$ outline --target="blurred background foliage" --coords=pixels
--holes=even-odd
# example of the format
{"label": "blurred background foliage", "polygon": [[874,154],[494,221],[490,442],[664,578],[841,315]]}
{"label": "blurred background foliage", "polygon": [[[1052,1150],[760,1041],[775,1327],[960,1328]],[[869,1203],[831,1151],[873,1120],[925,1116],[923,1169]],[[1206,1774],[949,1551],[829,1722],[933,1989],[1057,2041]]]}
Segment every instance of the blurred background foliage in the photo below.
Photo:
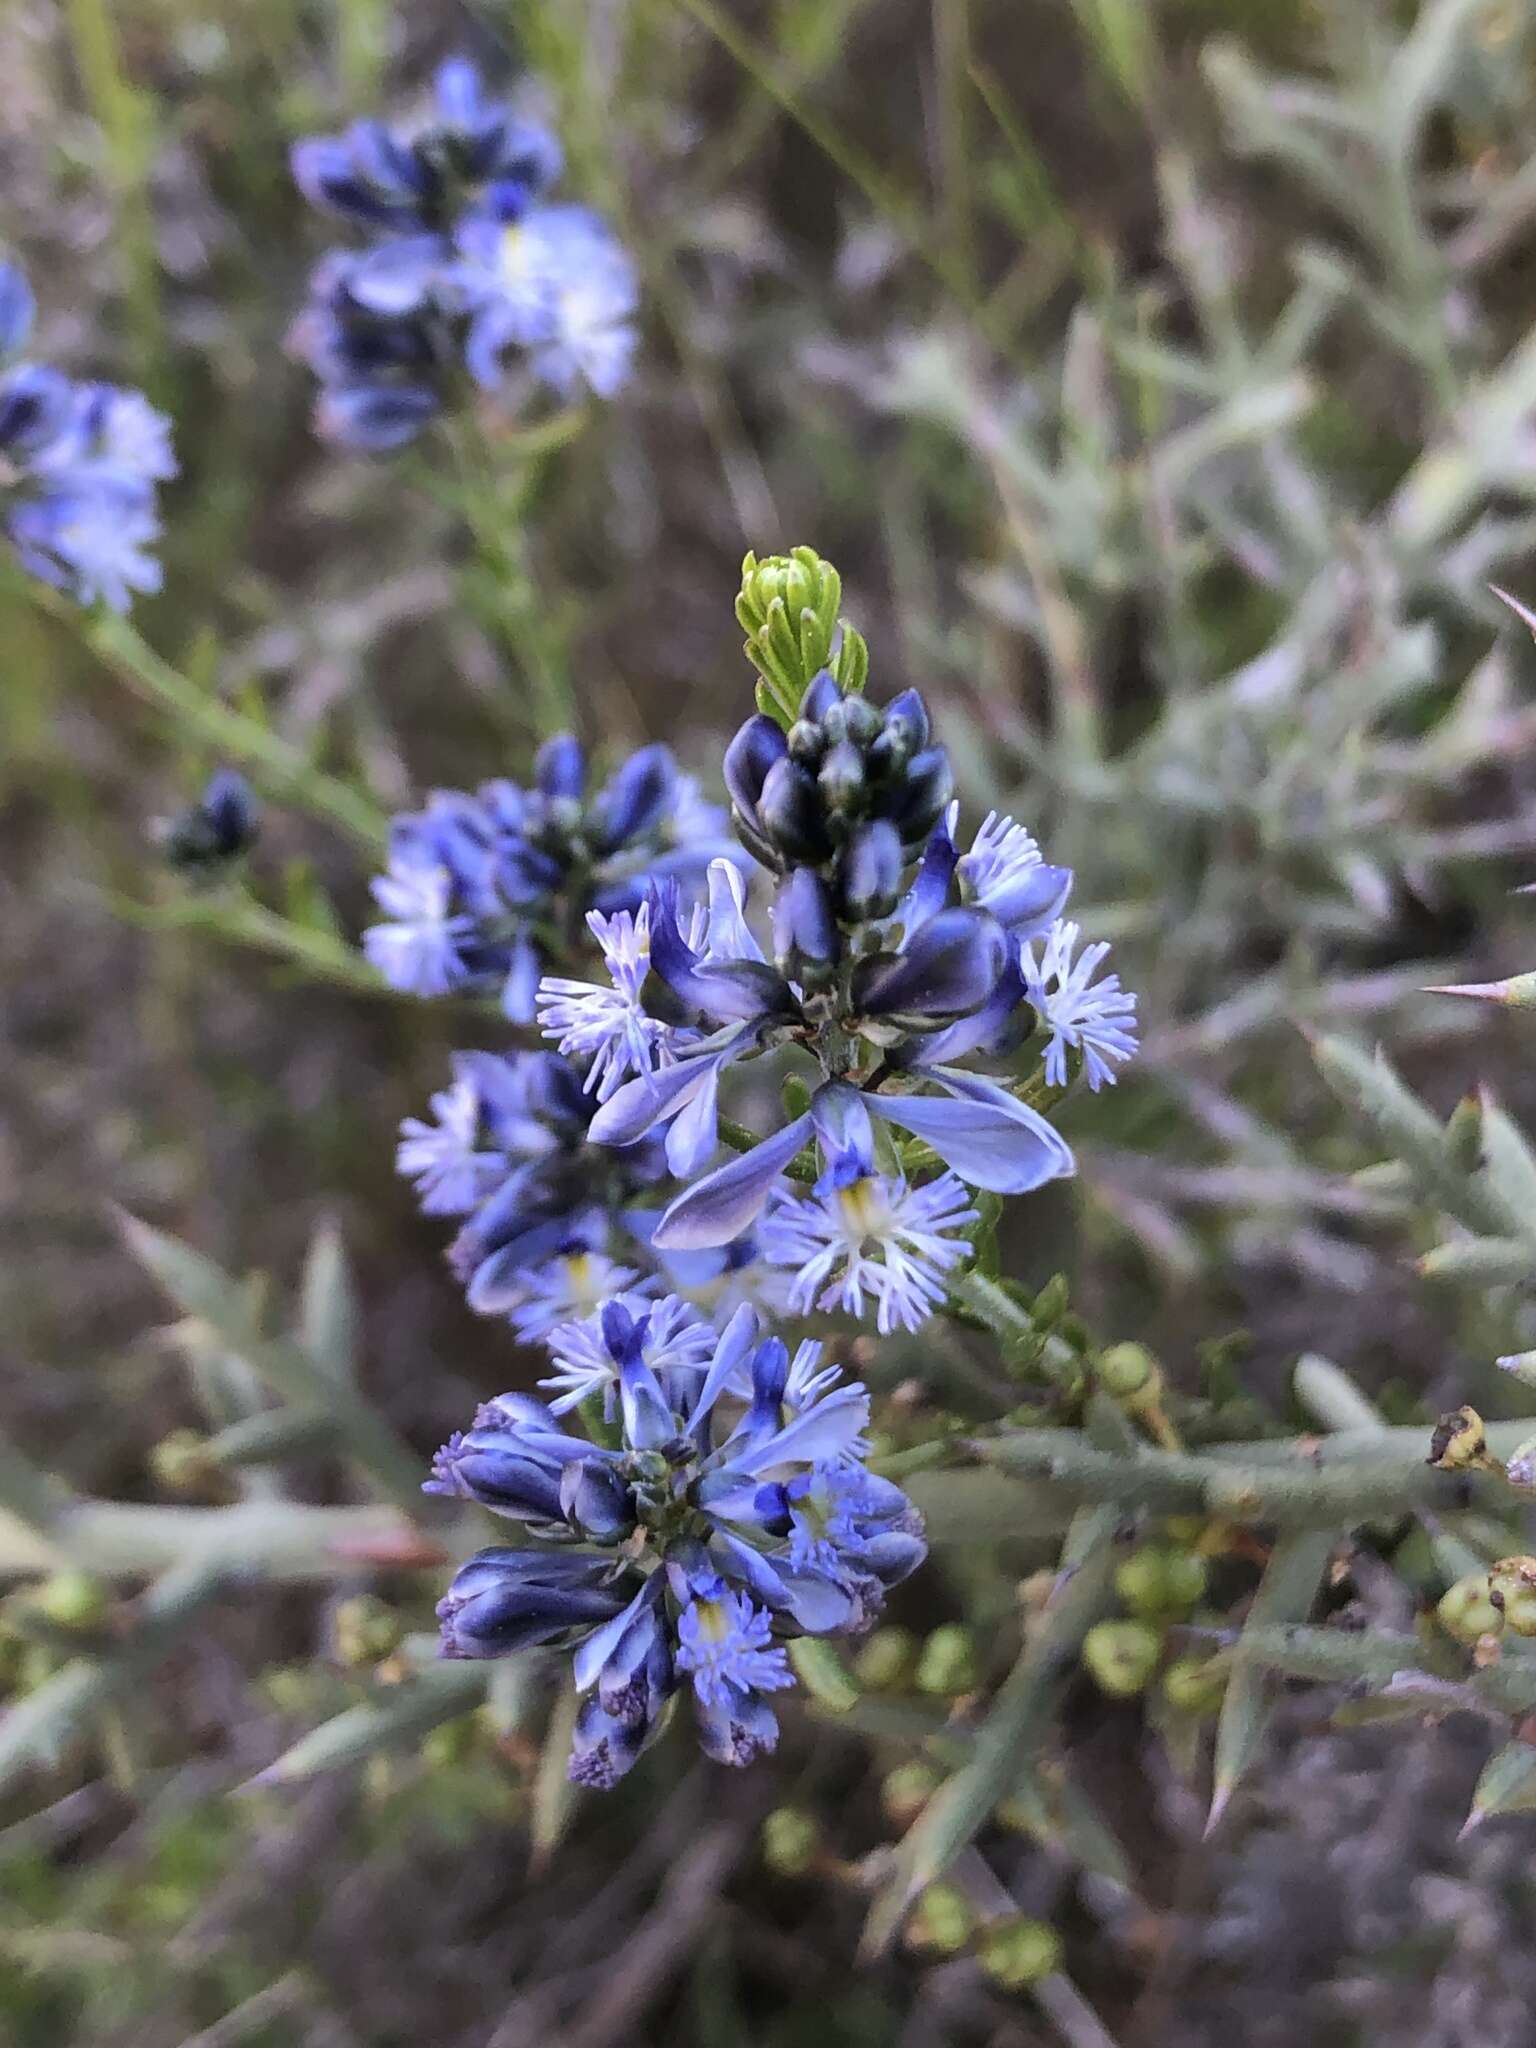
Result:
{"label": "blurred background foliage", "polygon": [[[42,353],[72,369],[137,378],[175,416],[183,473],[167,497],[166,589],[134,622],[189,680],[388,807],[525,763],[538,661],[566,677],[578,729],[602,749],[658,736],[706,775],[748,698],[731,603],[742,553],[808,541],[837,562],[882,695],[916,682],[937,711],[970,806],[1007,805],[1048,839],[1142,999],[1147,1051],[1115,1096],[1076,1109],[1082,1178],[1012,1217],[1007,1269],[1035,1287],[1060,1269],[1100,1335],[1151,1341],[1185,1391],[1241,1386],[1283,1416],[1298,1352],[1339,1359],[1400,1419],[1468,1396],[1501,1414],[1489,1361],[1530,1334],[1482,1289],[1414,1269],[1444,1233],[1421,1189],[1381,1173],[1314,1068],[1306,1033],[1380,1037],[1440,1117],[1480,1083],[1529,1126],[1536,1102],[1523,1019],[1421,992],[1527,966],[1535,654],[1489,582],[1529,601],[1536,520],[1536,13],[1522,0],[772,0],[516,0],[478,7],[286,0],[16,0],[0,17],[0,222],[39,291]],[[665,1752],[609,1803],[567,1813],[510,1698],[337,1775],[228,1796],[356,1694],[363,1574],[333,1594],[267,1587],[210,1607],[141,1696],[118,1698],[53,1771],[13,1783],[0,1816],[0,2021],[18,2044],[392,2044],[1101,2041],[1085,2012],[1016,2006],[972,1965],[907,1953],[855,1976],[860,1862],[909,1819],[880,1738],[805,1718],[775,1767],[726,1782]],[[229,1498],[227,1474],[172,1468],[165,1442],[206,1422],[207,1330],[171,1329],[115,1227],[114,1203],[178,1233],[235,1273],[265,1273],[269,1331],[336,1227],[348,1250],[365,1389],[423,1459],[471,1405],[524,1371],[441,1275],[437,1238],[388,1173],[395,1124],[439,1084],[466,1017],[380,998],[350,967],[369,861],[322,818],[273,804],[248,891],[188,895],[155,869],[148,827],[189,800],[215,755],[119,655],[8,595],[0,770],[7,1113],[0,1128],[0,1423],[9,1439],[97,1496]],[[1036,1814],[1001,1852],[1013,1896],[1058,1928],[1073,1972],[1118,2042],[1525,2042],[1536,1984],[1518,1828],[1454,1842],[1486,1745],[1478,1728],[1339,1731],[1299,1704],[1278,1716],[1253,1783],[1212,1840],[1165,1748],[1085,1683],[1067,1718],[1076,1771],[1115,1820],[1115,1852]],[[286,174],[293,137],[410,101],[440,55],[463,48],[541,103],[642,266],[645,337],[636,382],[569,448],[518,473],[516,548],[489,570],[431,469],[325,452],[283,337],[321,239]],[[1030,1559],[947,1548],[912,1626],[998,1616]],[[341,1471],[301,1446],[287,1472],[303,1500],[347,1498]],[[769,1807],[812,1816],[813,1851],[761,1855]],[[7,1653],[18,1699],[56,1658],[45,1628]],[[873,1365],[883,1382],[972,1369],[907,1350]]]}

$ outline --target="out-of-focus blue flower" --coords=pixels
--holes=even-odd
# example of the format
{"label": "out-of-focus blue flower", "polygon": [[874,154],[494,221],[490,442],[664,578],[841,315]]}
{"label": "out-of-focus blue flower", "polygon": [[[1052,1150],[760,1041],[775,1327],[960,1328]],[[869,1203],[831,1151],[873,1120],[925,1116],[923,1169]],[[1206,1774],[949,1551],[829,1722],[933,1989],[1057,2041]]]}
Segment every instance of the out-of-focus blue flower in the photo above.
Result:
{"label": "out-of-focus blue flower", "polygon": [[464,58],[453,58],[435,73],[432,111],[411,130],[395,129],[375,120],[358,121],[342,134],[306,138],[293,145],[291,161],[295,183],[313,206],[368,230],[427,233],[447,232],[464,206],[491,188],[507,213],[531,203],[558,178],[563,163],[557,139],[542,125],[517,118],[506,105],[488,98],[475,66]]}
{"label": "out-of-focus blue flower", "polygon": [[261,811],[250,785],[238,771],[225,767],[213,773],[197,802],[156,829],[167,861],[187,871],[219,869],[246,852],[256,839]]}
{"label": "out-of-focus blue flower", "polygon": [[[88,605],[99,601],[126,612],[135,593],[159,590],[162,570],[152,551],[161,536],[155,486],[176,473],[169,423],[140,393],[108,384],[77,382],[50,368],[22,361],[0,375],[0,517],[18,558],[30,573]],[[25,345],[34,315],[31,292],[16,266],[0,263],[0,357]]]}
{"label": "out-of-focus blue flower", "polygon": [[603,1074],[634,1064],[662,1034],[639,1017],[631,990],[650,927],[607,921],[642,907],[652,879],[669,878],[696,886],[723,842],[723,814],[699,802],[666,746],[649,746],[632,755],[600,789],[588,795],[586,756],[574,738],[562,735],[541,747],[531,788],[498,779],[474,792],[436,791],[424,810],[394,819],[388,872],[373,888],[389,919],[365,933],[365,950],[391,986],[419,996],[497,992],[514,1021],[532,1021],[548,932],[567,933],[593,910],[604,920],[593,928],[622,982],[583,1008],[562,1011],[561,1034],[588,1056],[607,1046]]}
{"label": "out-of-focus blue flower", "polygon": [[612,397],[628,377],[637,340],[634,322],[639,296],[635,263],[605,224],[584,206],[543,206],[510,223],[494,214],[473,215],[460,226],[457,241],[464,263],[460,276],[472,307],[464,355],[471,374],[486,389],[501,385],[510,351],[523,352],[536,376],[569,401],[585,387],[601,397]]}
{"label": "out-of-focus blue flower", "polygon": [[[900,1490],[864,1471],[868,1395],[820,1363],[820,1346],[803,1345],[794,1357],[743,1307],[718,1336],[690,1318],[682,1305],[629,1297],[610,1300],[592,1323],[557,1336],[554,1407],[514,1394],[490,1404],[438,1454],[430,1490],[464,1495],[555,1540],[605,1550],[588,1578],[567,1550],[568,1577],[538,1580],[521,1552],[493,1551],[463,1567],[443,1607],[448,1653],[481,1654],[504,1633],[517,1648],[530,1628],[574,1641],[577,1686],[590,1697],[579,1721],[570,1772],[582,1784],[611,1785],[636,1761],[680,1672],[691,1680],[700,1745],[718,1760],[740,1765],[775,1744],[778,1728],[765,1696],[792,1683],[782,1643],[796,1635],[852,1633],[870,1625],[888,1589],[914,1570],[924,1554],[921,1521]],[[569,1435],[556,1411],[598,1398],[619,1429],[616,1448]],[[578,1640],[569,1605],[576,1597],[613,1603]]]}
{"label": "out-of-focus blue flower", "polygon": [[625,380],[633,353],[638,290],[633,262],[601,220],[580,205],[542,203],[562,167],[560,145],[549,131],[488,96],[473,65],[456,58],[439,68],[432,112],[412,130],[359,120],[342,134],[305,138],[291,152],[295,181],[312,204],[367,236],[367,247],[328,252],[312,274],[307,304],[290,333],[290,348],[320,380],[316,422],[323,437],[364,452],[387,452],[411,441],[443,408],[463,406],[473,386],[505,393],[519,368],[569,402],[585,390],[611,397]]}
{"label": "out-of-focus blue flower", "polygon": [[[511,1316],[525,1334],[536,1335],[547,1313],[566,1321],[594,1274],[579,1262],[606,1260],[611,1246],[640,1243],[627,1237],[625,1220],[635,1200],[665,1175],[660,1141],[645,1141],[624,1151],[595,1146],[587,1136],[591,1106],[577,1070],[553,1053],[525,1051],[503,1056],[478,1051],[455,1055],[452,1086],[432,1098],[433,1121],[409,1117],[402,1126],[397,1165],[417,1186],[424,1212],[463,1218],[448,1258],[477,1312]],[[598,1263],[594,1270],[612,1275],[632,1268]]]}

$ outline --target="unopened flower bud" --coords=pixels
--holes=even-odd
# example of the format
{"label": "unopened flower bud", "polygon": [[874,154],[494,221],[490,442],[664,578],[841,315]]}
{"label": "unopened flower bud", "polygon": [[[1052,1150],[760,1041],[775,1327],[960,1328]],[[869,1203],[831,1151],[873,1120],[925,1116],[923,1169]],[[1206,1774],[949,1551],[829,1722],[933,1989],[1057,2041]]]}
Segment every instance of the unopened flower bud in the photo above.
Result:
{"label": "unopened flower bud", "polygon": [[1536,1636],[1536,1556],[1516,1555],[1499,1560],[1491,1567],[1488,1577],[1490,1592],[1495,1601],[1502,1603],[1505,1627],[1522,1638]]}
{"label": "unopened flower bud", "polygon": [[865,796],[865,779],[863,758],[857,746],[849,737],[838,739],[829,749],[818,770],[817,787],[827,811],[834,816],[851,816],[863,811]]}
{"label": "unopened flower bud", "polygon": [[59,1629],[88,1630],[98,1625],[110,1610],[111,1598],[108,1588],[94,1575],[78,1570],[63,1570],[52,1575],[41,1583],[32,1597],[33,1612]]}
{"label": "unopened flower bud", "polygon": [[992,1922],[983,1932],[977,1952],[981,1967],[992,1981],[1007,1990],[1022,1990],[1055,1973],[1060,1967],[1062,1956],[1060,1939],[1047,1923],[1019,1915]]}
{"label": "unopened flower bud", "polygon": [[810,867],[795,867],[781,884],[771,913],[776,964],[783,976],[810,991],[825,987],[835,976],[842,946],[827,885]]}
{"label": "unopened flower bud", "polygon": [[1488,1573],[1473,1573],[1455,1582],[1442,1597],[1436,1608],[1436,1616],[1442,1628],[1456,1640],[1468,1645],[1474,1645],[1485,1636],[1498,1636],[1506,1625],[1502,1605],[1496,1602]]}
{"label": "unopened flower bud", "polygon": [[1454,1470],[1475,1469],[1488,1461],[1484,1420],[1471,1406],[1463,1406],[1442,1416],[1436,1426],[1431,1439],[1428,1463],[1437,1469]]}
{"label": "unopened flower bud", "polygon": [[856,924],[888,917],[899,902],[905,858],[897,830],[888,819],[875,818],[856,825],[839,858],[836,877],[840,912],[846,922]]}
{"label": "unopened flower bud", "polygon": [[926,1639],[919,1658],[914,1683],[919,1690],[942,1697],[954,1697],[973,1691],[980,1681],[974,1637],[970,1630],[958,1624],[946,1624],[933,1631]]}
{"label": "unopened flower bud", "polygon": [[1199,1556],[1172,1544],[1148,1544],[1120,1564],[1115,1573],[1116,1590],[1124,1604],[1137,1616],[1156,1616],[1188,1613],[1205,1594],[1208,1568]]}
{"label": "unopened flower bud", "polygon": [[761,1845],[764,1865],[775,1875],[791,1879],[804,1876],[813,1868],[821,1852],[821,1834],[817,1820],[802,1808],[782,1807],[769,1813],[762,1824]]}
{"label": "unopened flower bud", "polygon": [[1164,1390],[1163,1374],[1155,1357],[1144,1345],[1123,1341],[1106,1348],[1097,1359],[1096,1376],[1102,1390],[1132,1414],[1142,1413],[1161,1402]]}
{"label": "unopened flower bud", "polygon": [[1187,1655],[1175,1659],[1166,1667],[1161,1678],[1162,1692],[1169,1706],[1182,1713],[1203,1716],[1215,1713],[1220,1704],[1227,1685],[1227,1671],[1220,1657]]}
{"label": "unopened flower bud", "polygon": [[158,1484],[168,1491],[180,1493],[193,1493],[205,1490],[219,1477],[220,1468],[208,1452],[208,1437],[193,1428],[181,1428],[171,1432],[154,1445],[149,1454],[150,1469]]}
{"label": "unopened flower bud", "polygon": [[919,1652],[917,1640],[910,1630],[889,1626],[877,1629],[865,1640],[854,1661],[854,1673],[861,1685],[870,1690],[891,1690],[903,1687],[911,1681]]}
{"label": "unopened flower bud", "polygon": [[929,1885],[921,1894],[906,1929],[905,1938],[908,1946],[943,1955],[956,1955],[966,1947],[978,1923],[978,1914],[968,1897],[954,1885],[941,1883]]}
{"label": "unopened flower bud", "polygon": [[190,871],[215,869],[237,858],[256,841],[259,823],[259,806],[249,784],[238,771],[223,768],[213,775],[196,804],[156,829],[166,860],[173,866]]}
{"label": "unopened flower bud", "polygon": [[943,1782],[941,1774],[931,1765],[921,1760],[914,1760],[892,1769],[882,1780],[880,1794],[881,1807],[887,1819],[896,1827],[904,1830],[916,1819]]}
{"label": "unopened flower bud", "polygon": [[1114,1697],[1131,1697],[1143,1690],[1156,1670],[1161,1652],[1161,1635],[1157,1628],[1144,1620],[1108,1620],[1095,1624],[1084,1637],[1081,1660],[1102,1691]]}
{"label": "unopened flower bud", "polygon": [[374,1595],[363,1594],[350,1597],[338,1603],[333,1613],[332,1636],[337,1662],[348,1668],[370,1667],[388,1657],[398,1648],[403,1635],[400,1617],[388,1604]]}
{"label": "unopened flower bud", "polygon": [[818,864],[831,854],[831,841],[827,835],[817,782],[800,765],[786,756],[769,769],[757,808],[765,835],[780,856],[789,863]]}

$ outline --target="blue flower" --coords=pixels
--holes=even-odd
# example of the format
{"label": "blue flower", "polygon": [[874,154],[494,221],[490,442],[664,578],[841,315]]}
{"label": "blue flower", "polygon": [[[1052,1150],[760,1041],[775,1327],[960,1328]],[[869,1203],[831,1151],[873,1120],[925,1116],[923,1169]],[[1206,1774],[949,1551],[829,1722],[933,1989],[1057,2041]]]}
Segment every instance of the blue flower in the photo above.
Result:
{"label": "blue flower", "polygon": [[634,322],[640,292],[634,262],[606,225],[584,206],[558,205],[537,208],[510,222],[495,211],[470,216],[461,224],[456,241],[464,264],[458,274],[472,307],[464,353],[469,372],[488,390],[501,385],[509,351],[524,353],[534,374],[568,401],[585,387],[601,397],[612,397],[628,377],[637,340]]}
{"label": "blue flower", "polygon": [[[639,910],[655,877],[697,885],[721,843],[722,816],[703,803],[666,746],[647,746],[628,758],[605,785],[588,795],[586,755],[574,738],[562,735],[540,748],[531,788],[498,779],[474,792],[436,791],[423,811],[399,815],[392,825],[389,871],[373,887],[390,920],[364,934],[366,952],[393,987],[420,996],[499,991],[507,1014],[520,1023],[533,1020],[547,931],[567,932],[591,911],[604,916],[593,934],[637,969],[646,932],[636,925],[608,924],[607,918]],[[638,1060],[661,1033],[645,1031],[631,998],[620,988],[621,1004],[609,1001],[596,1031],[568,1012],[575,1045],[606,1043],[615,1016],[631,1020],[610,1054],[610,1063]]]}
{"label": "blue flower", "polygon": [[[869,1626],[889,1589],[916,1568],[924,1553],[920,1520],[900,1490],[863,1470],[868,1394],[822,1363],[819,1345],[804,1345],[793,1358],[744,1306],[718,1336],[691,1318],[682,1304],[627,1296],[608,1301],[593,1321],[555,1339],[557,1402],[550,1407],[520,1394],[490,1404],[438,1454],[430,1489],[469,1497],[557,1542],[595,1545],[616,1560],[529,1596],[519,1563],[515,1602],[466,1628],[461,1602],[445,1614],[445,1642],[451,1654],[491,1654],[464,1646],[533,1625],[572,1637],[578,1688],[590,1696],[578,1726],[570,1772],[581,1783],[609,1785],[633,1765],[681,1671],[691,1679],[700,1742],[709,1755],[739,1765],[774,1744],[778,1728],[763,1696],[792,1682],[782,1643],[799,1634],[847,1633]],[[597,1394],[619,1429],[616,1448],[567,1433],[557,1413]],[[613,1604],[580,1638],[564,1621],[571,1586]],[[510,1600],[496,1572],[474,1577],[474,1562],[454,1582],[477,1597],[488,1582]]]}
{"label": "blue flower", "polygon": [[598,1559],[541,1551],[493,1548],[482,1551],[459,1570],[437,1609],[442,1631],[442,1655],[464,1659],[482,1659],[502,1656],[587,1629],[623,1611],[626,1595],[616,1588],[611,1568]]}
{"label": "blue flower", "polygon": [[503,1056],[482,1052],[460,1053],[453,1058],[453,1084],[431,1100],[436,1123],[410,1117],[402,1126],[397,1168],[415,1181],[425,1213],[457,1215],[464,1219],[448,1257],[477,1312],[527,1318],[522,1327],[531,1335],[564,1286],[568,1292],[593,1276],[573,1270],[578,1259],[606,1257],[611,1239],[623,1242],[631,1203],[664,1175],[664,1161],[656,1140],[619,1151],[589,1143],[590,1104],[577,1070],[553,1053],[526,1051]]}
{"label": "blue flower", "polygon": [[1045,1077],[1055,1087],[1068,1082],[1067,1048],[1081,1053],[1084,1073],[1091,1091],[1116,1081],[1115,1065],[1129,1060],[1137,1050],[1136,995],[1122,989],[1118,974],[1110,973],[1095,984],[1094,977],[1110,949],[1106,942],[1091,944],[1074,960],[1081,929],[1075,922],[1057,920],[1045,936],[1038,959],[1032,944],[1023,949],[1021,968],[1027,998],[1051,1034],[1045,1053]]}
{"label": "blue flower", "polygon": [[424,232],[446,229],[467,200],[493,187],[502,205],[526,204],[556,180],[562,167],[557,139],[539,124],[515,118],[509,108],[488,98],[474,65],[457,57],[442,64],[434,78],[434,111],[412,131],[396,130],[374,120],[357,121],[343,134],[305,138],[294,145],[290,156],[295,183],[313,206],[369,231]]}
{"label": "blue flower", "polygon": [[306,306],[290,333],[289,346],[320,381],[315,423],[322,437],[363,452],[386,453],[409,443],[445,408],[463,406],[474,384],[518,398],[528,388],[513,378],[519,368],[569,402],[585,390],[611,397],[628,375],[634,348],[638,289],[633,262],[604,223],[582,206],[540,203],[562,169],[560,145],[550,132],[490,98],[472,64],[457,58],[439,68],[433,112],[412,131],[360,120],[342,134],[304,138],[291,151],[295,181],[312,204],[364,233],[364,248],[328,251],[313,271]]}
{"label": "blue flower", "polygon": [[878,1333],[917,1329],[946,1298],[946,1273],[970,1255],[972,1247],[964,1232],[980,1219],[965,1187],[952,1172],[917,1187],[902,1177],[876,1173],[859,1161],[847,1160],[825,1174],[812,1199],[784,1193],[772,1200],[761,1226],[762,1254],[769,1262],[795,1271],[788,1304],[795,1313],[842,1308],[857,1319],[864,1314],[866,1298],[874,1305]]}
{"label": "blue flower", "polygon": [[[100,601],[126,612],[135,593],[159,590],[161,568],[152,551],[162,535],[156,507],[156,485],[177,473],[168,422],[140,393],[103,383],[79,383],[48,367],[19,362],[0,377],[0,517],[17,556],[28,572],[88,605]],[[16,266],[0,263],[0,356],[24,346],[34,314],[31,293]]]}

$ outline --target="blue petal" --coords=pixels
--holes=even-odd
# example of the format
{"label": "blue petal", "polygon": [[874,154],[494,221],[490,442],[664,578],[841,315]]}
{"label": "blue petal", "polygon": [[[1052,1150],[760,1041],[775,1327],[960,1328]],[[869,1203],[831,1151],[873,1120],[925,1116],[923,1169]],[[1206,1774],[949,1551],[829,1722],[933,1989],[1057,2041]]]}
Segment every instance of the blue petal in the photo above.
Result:
{"label": "blue petal", "polygon": [[871,1111],[926,1142],[966,1183],[1001,1194],[1022,1194],[1075,1170],[1071,1151],[1059,1134],[1039,1114],[980,1077],[935,1070],[930,1075],[958,1099],[944,1100],[927,1096],[867,1096]]}
{"label": "blue petal", "polygon": [[573,1658],[573,1674],[578,1691],[586,1692],[596,1683],[602,1665],[616,1648],[630,1626],[656,1602],[662,1590],[663,1576],[654,1572],[626,1608],[595,1630],[576,1647]]}
{"label": "blue petal", "polygon": [[670,1205],[652,1237],[657,1249],[702,1249],[728,1242],[748,1227],[763,1208],[773,1184],[804,1143],[813,1128],[810,1114],[803,1115],[743,1156],[707,1176]]}
{"label": "blue petal", "polygon": [[11,356],[24,345],[31,330],[35,314],[35,302],[24,273],[13,263],[0,263],[0,358]]}
{"label": "blue petal", "polygon": [[826,1177],[829,1186],[846,1185],[846,1179],[832,1179],[840,1168],[855,1168],[860,1175],[873,1172],[874,1133],[866,1103],[857,1090],[845,1082],[829,1082],[819,1089],[811,1103],[811,1115],[828,1170]]}
{"label": "blue petal", "polygon": [[593,1142],[609,1146],[623,1146],[636,1142],[658,1124],[686,1107],[697,1091],[710,1084],[729,1055],[729,1050],[705,1057],[686,1060],[648,1076],[638,1076],[622,1085],[594,1114],[588,1133]]}
{"label": "blue petal", "polygon": [[690,1097],[667,1130],[665,1146],[668,1165],[675,1178],[686,1181],[698,1173],[713,1155],[718,1145],[718,1086],[720,1061],[709,1061],[703,1083]]}

